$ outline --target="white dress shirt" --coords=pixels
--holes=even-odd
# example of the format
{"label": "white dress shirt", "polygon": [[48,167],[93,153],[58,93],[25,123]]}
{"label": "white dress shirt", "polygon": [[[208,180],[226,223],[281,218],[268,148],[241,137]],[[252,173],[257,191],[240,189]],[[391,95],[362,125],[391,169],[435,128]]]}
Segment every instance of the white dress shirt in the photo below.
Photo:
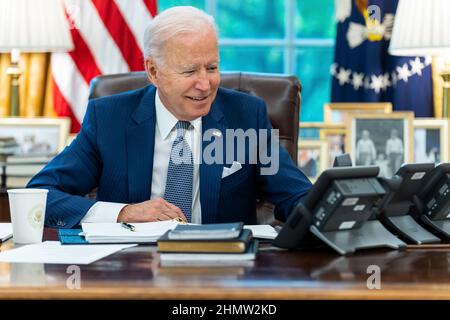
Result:
{"label": "white dress shirt", "polygon": [[[154,152],[151,191],[151,199],[162,198],[164,197],[170,154],[173,142],[177,135],[175,126],[178,120],[173,114],[168,111],[161,101],[157,90],[155,96],[156,118]],[[191,148],[194,162],[193,180],[192,211],[192,223],[201,223],[200,185],[199,176],[199,167],[201,156],[201,146],[202,124],[201,117],[191,121],[192,127],[185,132],[184,139]],[[97,201],[89,210],[80,222],[116,222],[121,209],[127,204],[109,202]]]}

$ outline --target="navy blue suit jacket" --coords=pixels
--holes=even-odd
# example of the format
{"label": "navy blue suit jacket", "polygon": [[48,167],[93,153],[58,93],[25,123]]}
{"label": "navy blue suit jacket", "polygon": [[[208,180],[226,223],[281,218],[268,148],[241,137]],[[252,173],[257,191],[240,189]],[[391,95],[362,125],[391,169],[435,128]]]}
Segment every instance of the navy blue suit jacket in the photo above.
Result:
{"label": "navy blue suit jacket", "polygon": [[[150,199],[151,189],[156,118],[155,111],[155,87],[150,85],[142,89],[93,100],[89,102],[81,130],[74,141],[57,156],[31,180],[27,187],[32,188],[44,188],[49,190],[45,222],[48,227],[69,228],[76,226],[96,201],[84,196],[98,186],[97,201],[137,203]],[[260,175],[261,164],[243,164],[241,170],[222,179],[223,164],[200,164],[200,198],[203,223],[242,221],[248,224],[256,224],[256,198],[262,198],[276,205],[275,216],[284,221],[296,204],[311,189],[311,183],[295,165],[286,150],[280,146],[279,169],[275,175]],[[212,128],[222,131],[222,139],[226,140],[225,129],[272,129],[267,116],[265,104],[262,100],[253,96],[220,87],[216,98],[208,115],[202,118],[203,133]],[[203,149],[211,142],[203,140]]]}

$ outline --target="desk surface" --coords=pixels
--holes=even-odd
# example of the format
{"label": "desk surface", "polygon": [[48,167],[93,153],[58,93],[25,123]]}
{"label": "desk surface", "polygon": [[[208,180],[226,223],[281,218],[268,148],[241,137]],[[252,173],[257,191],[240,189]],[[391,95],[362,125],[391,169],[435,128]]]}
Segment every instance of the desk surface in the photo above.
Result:
{"label": "desk surface", "polygon": [[[450,299],[450,246],[443,246],[432,249],[409,249],[405,251],[395,251],[381,250],[361,252],[349,257],[343,257],[328,249],[322,249],[314,251],[282,251],[266,247],[261,250],[254,266],[212,267],[159,267],[159,258],[154,246],[139,246],[122,251],[86,266],[81,266],[81,289],[70,289],[66,284],[71,274],[67,273],[67,265],[19,264],[0,263],[0,299],[200,299],[350,299]],[[371,290],[367,289],[367,268],[371,265],[378,265],[381,271],[381,290]],[[46,229],[44,238],[52,240],[56,239],[56,231]],[[9,241],[1,245],[0,250],[7,250],[13,247],[13,243]]]}

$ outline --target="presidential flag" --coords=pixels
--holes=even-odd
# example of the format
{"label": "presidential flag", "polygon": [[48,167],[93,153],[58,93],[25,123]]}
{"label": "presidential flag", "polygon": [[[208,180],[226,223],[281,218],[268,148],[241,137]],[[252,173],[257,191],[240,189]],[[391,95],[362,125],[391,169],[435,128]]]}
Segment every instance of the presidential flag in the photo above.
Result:
{"label": "presidential flag", "polygon": [[55,110],[58,116],[67,116],[71,118],[72,124],[71,132],[78,132],[85,113],[89,94],[89,83],[95,76],[133,71],[139,71],[144,69],[143,53],[143,36],[145,28],[157,12],[156,0],[63,0],[66,10],[67,18],[70,24],[75,49],[67,53],[53,53],[51,59],[51,70],[53,77],[53,93]]}
{"label": "presidential flag", "polygon": [[336,0],[337,33],[335,51],[335,60],[331,67],[332,83],[332,94],[331,101],[336,102],[392,102],[394,110],[413,110],[416,117],[428,117],[433,116],[433,105],[431,67],[431,57],[404,57],[392,56],[388,54],[388,49],[393,27],[398,0]]}

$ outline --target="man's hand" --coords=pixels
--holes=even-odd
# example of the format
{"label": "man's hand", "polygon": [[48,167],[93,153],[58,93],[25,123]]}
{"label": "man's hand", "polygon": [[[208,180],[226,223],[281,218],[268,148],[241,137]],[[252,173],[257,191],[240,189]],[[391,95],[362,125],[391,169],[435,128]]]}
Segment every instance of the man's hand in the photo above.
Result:
{"label": "man's hand", "polygon": [[161,198],[158,199],[154,199],[135,204],[126,205],[120,212],[117,219],[117,222],[152,222],[156,221],[169,220],[173,219],[180,218],[184,221],[187,220],[182,212],[177,206],[173,205]]}

